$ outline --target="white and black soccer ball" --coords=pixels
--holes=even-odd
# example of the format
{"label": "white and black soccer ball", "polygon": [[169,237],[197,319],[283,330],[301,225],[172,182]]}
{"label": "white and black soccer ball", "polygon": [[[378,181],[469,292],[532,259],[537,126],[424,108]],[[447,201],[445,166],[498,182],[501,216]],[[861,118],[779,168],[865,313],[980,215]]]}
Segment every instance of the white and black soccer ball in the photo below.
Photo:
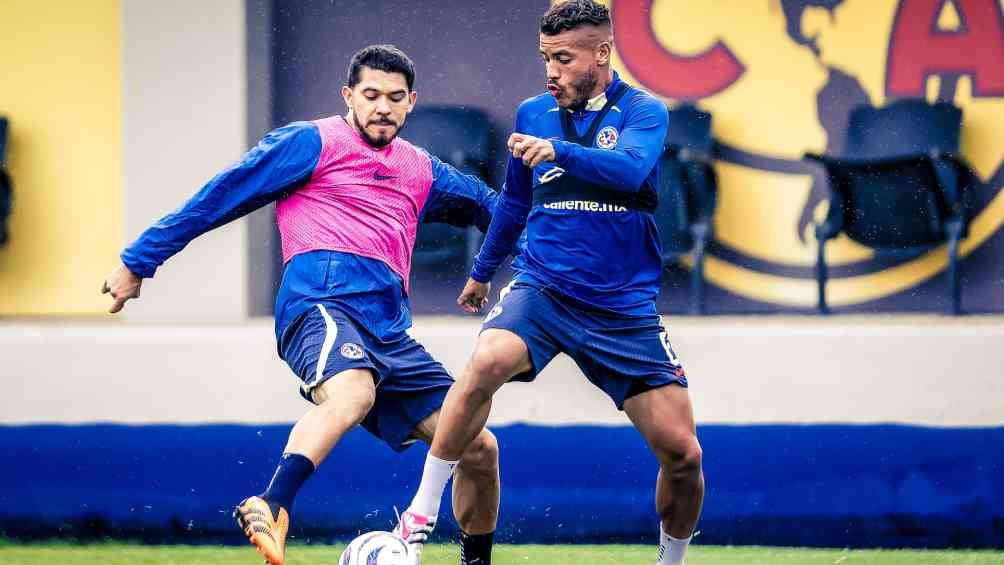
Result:
{"label": "white and black soccer ball", "polygon": [[338,561],[338,565],[411,565],[413,559],[409,545],[399,537],[390,532],[380,531],[375,531],[362,534],[356,538],[346,547]]}

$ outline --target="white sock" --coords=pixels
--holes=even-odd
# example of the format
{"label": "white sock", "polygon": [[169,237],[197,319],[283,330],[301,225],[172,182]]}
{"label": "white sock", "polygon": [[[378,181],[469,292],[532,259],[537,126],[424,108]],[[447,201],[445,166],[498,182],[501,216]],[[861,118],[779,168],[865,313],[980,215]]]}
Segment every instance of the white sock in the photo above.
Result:
{"label": "white sock", "polygon": [[438,458],[429,453],[425,462],[422,479],[417,492],[410,506],[409,510],[421,515],[434,517],[438,515],[441,499],[446,486],[450,479],[459,461],[446,461]]}
{"label": "white sock", "polygon": [[693,536],[682,539],[678,539],[674,538],[663,531],[660,524],[660,539],[659,558],[656,565],[684,565],[684,559],[690,542]]}

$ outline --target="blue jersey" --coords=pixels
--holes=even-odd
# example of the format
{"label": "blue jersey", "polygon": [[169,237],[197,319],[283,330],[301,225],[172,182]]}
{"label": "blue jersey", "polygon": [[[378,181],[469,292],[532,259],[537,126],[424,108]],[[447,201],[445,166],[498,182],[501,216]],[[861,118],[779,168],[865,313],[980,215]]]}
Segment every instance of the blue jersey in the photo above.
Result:
{"label": "blue jersey", "polygon": [[656,313],[655,301],[661,280],[661,247],[653,215],[657,198],[658,166],[667,130],[668,112],[664,104],[644,91],[628,86],[614,73],[614,80],[604,93],[576,112],[561,108],[550,94],[545,94],[523,101],[517,112],[515,131],[552,141],[556,159],[530,170],[521,161],[510,156],[505,182],[496,213],[470,276],[484,283],[492,277],[526,226],[520,255],[513,263],[517,281],[550,289],[586,305],[630,316],[648,316]]}
{"label": "blue jersey", "polygon": [[[213,178],[179,209],[158,221],[122,252],[121,259],[130,271],[144,278],[152,277],[159,266],[198,236],[293,192],[310,182],[321,156],[322,138],[315,122],[296,122],[271,132],[239,161]],[[275,317],[277,338],[301,314],[319,303],[330,304],[350,314],[378,339],[394,340],[411,325],[410,308],[401,277],[381,260],[333,250],[317,250],[295,255],[287,262],[276,301]],[[477,225],[483,232],[487,229],[497,200],[497,193],[476,177],[464,174],[430,155],[432,184],[420,216],[422,221],[444,222],[459,226]]]}

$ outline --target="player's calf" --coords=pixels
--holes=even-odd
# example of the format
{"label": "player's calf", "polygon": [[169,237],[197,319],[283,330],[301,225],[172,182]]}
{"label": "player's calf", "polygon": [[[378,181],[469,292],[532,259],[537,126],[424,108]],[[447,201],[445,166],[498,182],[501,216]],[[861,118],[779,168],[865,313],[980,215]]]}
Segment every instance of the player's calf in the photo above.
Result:
{"label": "player's calf", "polygon": [[490,565],[498,512],[500,489],[497,441],[491,431],[485,430],[466,449],[455,474],[453,488],[453,507],[455,516],[461,529],[460,540],[460,565]]}
{"label": "player's calf", "polygon": [[455,473],[453,487],[453,510],[458,523],[463,531],[471,533],[485,533],[495,531],[497,517],[500,487],[498,457],[499,451],[497,440],[489,430],[485,429],[468,447],[461,459]]}

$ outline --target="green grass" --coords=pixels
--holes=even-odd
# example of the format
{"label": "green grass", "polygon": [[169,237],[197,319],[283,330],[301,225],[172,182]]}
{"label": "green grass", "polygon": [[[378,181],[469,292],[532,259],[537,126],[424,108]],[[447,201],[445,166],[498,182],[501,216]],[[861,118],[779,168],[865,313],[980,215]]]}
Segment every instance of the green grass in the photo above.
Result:
{"label": "green grass", "polygon": [[[260,563],[258,556],[251,547],[187,546],[146,546],[123,544],[72,545],[68,544],[20,544],[0,543],[0,564],[15,564],[133,565],[142,564],[183,565],[235,565]],[[976,551],[877,551],[831,550],[749,547],[711,547],[693,546],[688,556],[688,565],[786,565],[857,565],[996,564],[1004,564],[1004,552]],[[613,545],[593,546],[562,546],[498,545],[493,556],[493,565],[574,565],[613,564],[652,565],[656,553],[653,547]],[[286,559],[290,565],[335,565],[342,546],[312,546],[291,546]],[[457,546],[441,545],[427,548],[424,565],[455,565],[459,559]]]}

